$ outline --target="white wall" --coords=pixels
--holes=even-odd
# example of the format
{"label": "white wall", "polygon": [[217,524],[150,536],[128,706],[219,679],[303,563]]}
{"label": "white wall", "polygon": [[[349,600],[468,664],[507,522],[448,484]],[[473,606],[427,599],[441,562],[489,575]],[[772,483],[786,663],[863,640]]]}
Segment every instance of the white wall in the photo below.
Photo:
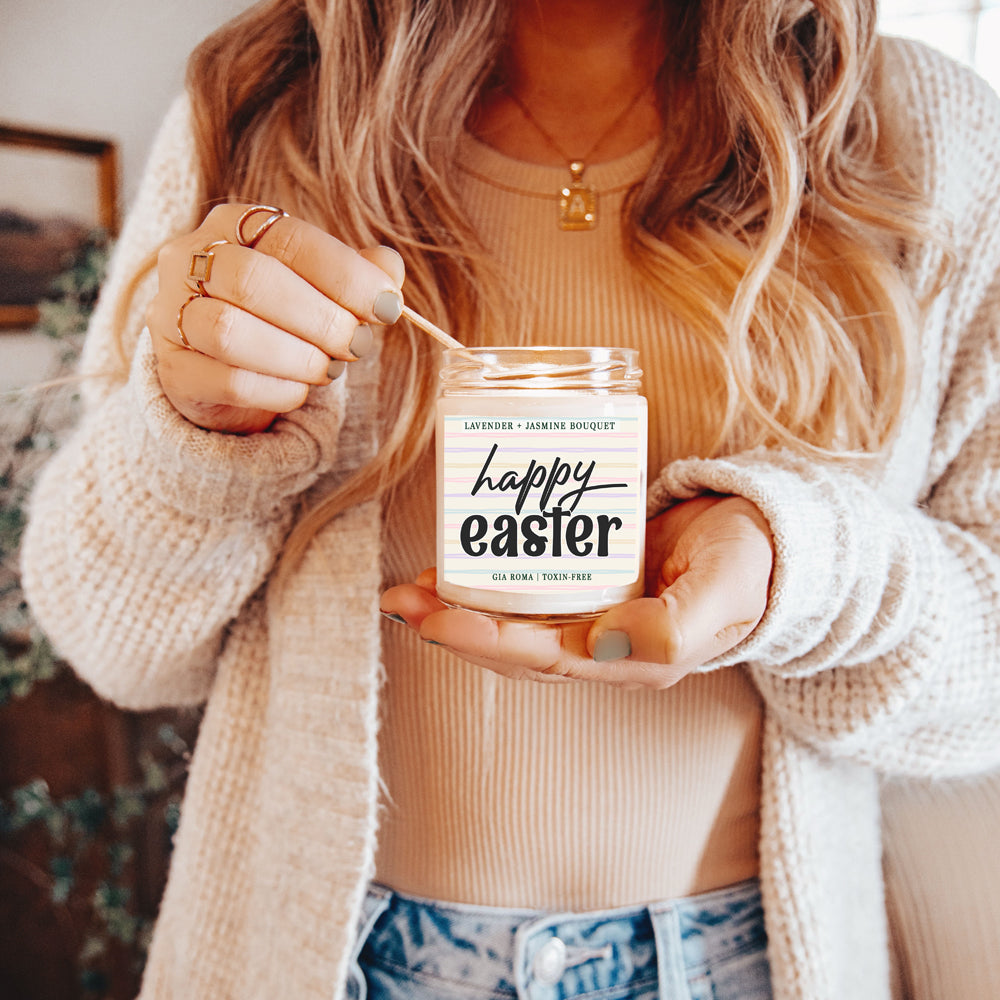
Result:
{"label": "white wall", "polygon": [[196,43],[223,22],[250,5],[249,0],[0,0],[0,118],[28,125],[91,134],[119,141],[123,163],[123,191],[126,206],[133,195],[155,130],[172,96],[181,90],[186,58]]}
{"label": "white wall", "polygon": [[972,67],[1000,92],[1000,0],[880,0],[880,26],[885,33],[913,38],[939,49]]}
{"label": "white wall", "polygon": [[[92,135],[117,141],[121,157],[121,207],[126,210],[134,196],[153,136],[169,102],[182,87],[186,58],[196,43],[216,27],[250,5],[250,0],[0,0],[0,119],[16,124]],[[0,389],[24,383],[44,367],[45,345],[28,336],[0,331]]]}

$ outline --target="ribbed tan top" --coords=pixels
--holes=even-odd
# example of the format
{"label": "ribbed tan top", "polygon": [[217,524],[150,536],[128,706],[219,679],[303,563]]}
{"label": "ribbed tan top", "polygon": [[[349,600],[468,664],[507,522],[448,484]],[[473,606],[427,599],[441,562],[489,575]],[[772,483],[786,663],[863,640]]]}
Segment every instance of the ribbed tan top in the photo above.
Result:
{"label": "ribbed tan top", "polygon": [[[386,790],[377,857],[378,881],[420,896],[493,905],[588,909],[630,904],[700,891],[743,879],[757,873],[761,703],[751,683],[739,667],[691,676],[666,692],[623,691],[595,684],[545,685],[506,680],[422,642],[403,626],[387,622],[383,632],[387,674],[379,752]],[[511,283],[532,307],[538,343],[637,347],[650,407],[650,475],[671,459],[699,452],[712,433],[713,405],[702,356],[679,333],[662,306],[636,281],[625,258],[618,222],[626,188],[648,167],[652,147],[588,169],[585,180],[601,191],[597,229],[565,233],[557,227],[557,193],[569,171],[514,161],[469,138],[463,153],[462,183],[467,206],[489,250],[511,270]],[[402,582],[434,563],[434,470],[431,458],[399,491],[386,512],[386,583]]]}

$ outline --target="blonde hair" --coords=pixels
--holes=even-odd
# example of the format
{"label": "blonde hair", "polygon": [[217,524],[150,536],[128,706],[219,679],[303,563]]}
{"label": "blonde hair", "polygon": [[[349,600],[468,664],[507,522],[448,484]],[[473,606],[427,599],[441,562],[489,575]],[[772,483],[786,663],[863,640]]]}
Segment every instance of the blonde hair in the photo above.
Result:
{"label": "blonde hair", "polygon": [[[904,279],[903,246],[925,228],[919,196],[895,165],[894,139],[878,119],[880,72],[874,2],[839,0],[664,0],[661,12],[667,59],[657,80],[667,122],[652,170],[628,198],[627,249],[637,270],[689,331],[711,347],[729,402],[715,451],[736,437],[743,444],[777,444],[825,455],[876,453],[888,443],[905,407],[912,300]],[[318,223],[352,246],[388,243],[407,260],[407,300],[419,311],[473,343],[501,336],[494,321],[506,308],[496,271],[479,248],[449,178],[462,131],[481,91],[496,81],[510,4],[501,0],[266,0],[207,39],[193,55],[188,72],[206,200],[270,201]],[[336,512],[400,480],[430,438],[435,354],[411,329],[392,339],[399,394],[378,455],[301,522],[289,544],[295,551]]]}

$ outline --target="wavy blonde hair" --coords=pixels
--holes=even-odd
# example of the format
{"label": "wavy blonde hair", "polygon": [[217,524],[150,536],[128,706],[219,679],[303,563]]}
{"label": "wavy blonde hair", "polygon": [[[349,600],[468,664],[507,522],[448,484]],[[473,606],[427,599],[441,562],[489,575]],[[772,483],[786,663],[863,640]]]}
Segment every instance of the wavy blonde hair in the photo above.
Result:
{"label": "wavy blonde hair", "polygon": [[[903,413],[915,303],[904,279],[903,247],[926,228],[919,195],[897,167],[896,140],[879,119],[880,57],[872,0],[663,0],[659,11],[668,58],[658,76],[659,96],[668,123],[648,177],[630,193],[625,220],[628,252],[638,272],[688,329],[710,347],[729,400],[715,451],[736,435],[742,444],[777,444],[825,455],[877,453],[886,446]],[[206,200],[269,201],[316,222],[352,246],[386,243],[401,251],[407,263],[407,301],[447,329],[477,332],[470,342],[500,339],[507,307],[495,269],[478,245],[450,179],[462,130],[483,90],[496,83],[511,4],[502,0],[266,0],[209,37],[192,56],[188,75]],[[302,521],[290,542],[293,549],[345,506],[377,494],[411,468],[430,438],[435,356],[422,335],[408,329],[385,342],[400,380],[379,454]]]}

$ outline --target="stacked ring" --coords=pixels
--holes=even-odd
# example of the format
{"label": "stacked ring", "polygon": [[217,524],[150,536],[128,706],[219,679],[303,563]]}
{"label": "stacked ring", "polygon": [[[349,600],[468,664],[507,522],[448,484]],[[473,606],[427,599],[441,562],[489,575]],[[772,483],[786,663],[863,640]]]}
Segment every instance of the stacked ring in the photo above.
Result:
{"label": "stacked ring", "polygon": [[215,255],[213,248],[230,242],[224,239],[214,241],[200,251],[196,251],[191,254],[187,278],[194,282],[200,295],[210,297],[203,284],[210,279]]}
{"label": "stacked ring", "polygon": [[188,350],[196,350],[189,341],[183,329],[182,323],[184,310],[194,300],[203,296],[196,293],[191,295],[180,307],[178,311],[176,324],[177,330],[182,346]]}
{"label": "stacked ring", "polygon": [[[281,209],[270,206],[257,204],[250,207],[242,214],[236,225],[236,238],[238,243],[245,247],[254,248],[260,240],[273,225],[282,218],[288,217],[288,213]],[[252,216],[262,212],[269,213],[267,218],[248,236],[244,231],[244,227]]]}

